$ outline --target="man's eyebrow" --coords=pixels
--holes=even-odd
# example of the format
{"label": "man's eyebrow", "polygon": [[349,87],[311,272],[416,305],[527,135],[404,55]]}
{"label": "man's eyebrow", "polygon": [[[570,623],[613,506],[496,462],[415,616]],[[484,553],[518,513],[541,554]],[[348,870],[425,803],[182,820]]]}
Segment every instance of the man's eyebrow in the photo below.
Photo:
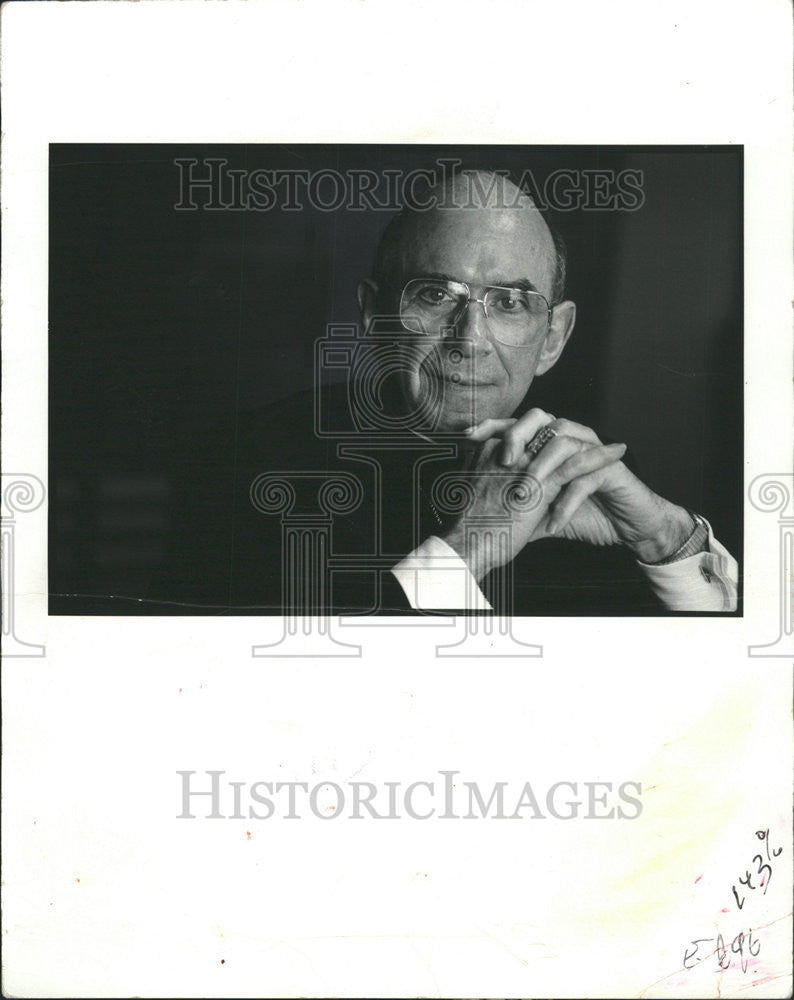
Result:
{"label": "man's eyebrow", "polygon": [[499,277],[489,284],[497,286],[521,289],[534,292],[539,292],[538,287],[531,281],[527,278],[517,278],[511,279]]}
{"label": "man's eyebrow", "polygon": [[[486,286],[492,286],[514,288],[535,292],[539,292],[538,287],[529,279],[524,277],[512,279],[498,277],[491,281],[486,283]],[[436,279],[455,282],[459,282],[461,279],[449,274],[442,272],[425,272],[420,277],[425,278]]]}
{"label": "man's eyebrow", "polygon": [[423,272],[416,277],[423,278],[435,279],[453,282],[460,282],[460,279],[444,272]]}

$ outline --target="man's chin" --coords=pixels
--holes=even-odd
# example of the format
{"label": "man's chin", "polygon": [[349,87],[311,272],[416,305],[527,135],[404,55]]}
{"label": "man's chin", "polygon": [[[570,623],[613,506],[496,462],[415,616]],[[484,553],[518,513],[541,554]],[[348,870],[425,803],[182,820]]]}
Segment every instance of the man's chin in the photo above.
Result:
{"label": "man's chin", "polygon": [[436,432],[443,433],[461,432],[489,418],[499,418],[503,416],[502,408],[497,405],[497,401],[490,401],[490,405],[485,399],[465,401],[461,398],[453,403],[445,401],[444,405],[439,409],[435,425]]}
{"label": "man's chin", "polygon": [[462,381],[453,383],[449,380],[436,379],[429,383],[425,382],[408,394],[408,410],[414,414],[423,413],[423,422],[429,431],[440,433],[453,433],[460,432],[488,418],[499,418],[505,416],[505,404],[502,387],[489,383],[468,384]]}

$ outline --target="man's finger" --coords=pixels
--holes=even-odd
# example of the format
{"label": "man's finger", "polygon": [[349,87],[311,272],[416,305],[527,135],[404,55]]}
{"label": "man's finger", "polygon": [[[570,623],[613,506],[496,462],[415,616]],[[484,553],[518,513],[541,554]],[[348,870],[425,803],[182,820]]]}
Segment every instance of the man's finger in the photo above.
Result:
{"label": "man's finger", "polygon": [[568,460],[589,448],[585,443],[573,438],[559,436],[552,439],[541,451],[537,456],[533,456],[526,469],[534,478],[541,481],[548,480],[554,472]]}
{"label": "man's finger", "polygon": [[[547,413],[548,420],[541,421],[520,419],[503,434],[506,443],[503,464],[516,464],[527,447],[541,428],[547,425],[555,432],[556,436],[575,439],[591,445],[601,445],[601,441],[592,429],[576,422],[563,418],[558,419]],[[533,413],[543,413],[543,411],[529,411]]]}
{"label": "man's finger", "polygon": [[[581,449],[556,467],[555,478],[562,484],[570,482],[578,477],[583,476],[613,463],[623,457],[627,449],[627,444],[617,443],[606,446],[600,445],[591,448],[583,444]],[[537,475],[538,461],[532,464],[532,472]]]}
{"label": "man's finger", "polygon": [[[523,443],[522,447],[543,426],[556,418],[551,414],[538,408],[533,408],[520,418],[508,418],[504,419],[488,418],[478,424],[466,429],[464,433],[470,440],[479,441],[484,441],[491,437],[500,437],[510,441],[516,433]],[[518,431],[514,430],[518,424]],[[510,464],[508,461],[501,464]]]}
{"label": "man's finger", "polygon": [[529,464],[528,472],[539,480],[553,481],[558,486],[564,485],[576,476],[585,474],[614,462],[625,453],[626,446],[621,444],[606,446],[601,445],[593,446],[577,438],[560,436],[552,439]]}
{"label": "man's finger", "polygon": [[566,418],[561,418],[553,421],[552,428],[560,435],[577,438],[590,443],[600,445],[601,441],[593,430],[586,426],[570,420]]}
{"label": "man's finger", "polygon": [[606,473],[606,467],[579,477],[571,482],[561,493],[554,507],[546,529],[548,534],[556,534],[562,532],[582,505],[593,493],[597,492],[602,483]]}
{"label": "man's finger", "polygon": [[504,444],[501,461],[503,465],[508,466],[517,463],[525,452],[527,445],[544,426],[552,424],[555,419],[553,415],[538,408],[533,408],[516,421],[502,433]]}
{"label": "man's finger", "polygon": [[525,473],[535,485],[539,484],[545,495],[545,502],[549,504],[553,503],[562,489],[569,483],[579,478],[609,467],[618,462],[626,450],[626,446],[621,444],[617,445],[590,447],[578,439],[566,438],[555,438],[543,451],[536,461],[529,466]]}
{"label": "man's finger", "polygon": [[500,436],[511,426],[516,422],[516,418],[499,419],[487,418],[480,423],[467,429],[463,432],[468,439],[481,442],[487,440],[492,437]]}

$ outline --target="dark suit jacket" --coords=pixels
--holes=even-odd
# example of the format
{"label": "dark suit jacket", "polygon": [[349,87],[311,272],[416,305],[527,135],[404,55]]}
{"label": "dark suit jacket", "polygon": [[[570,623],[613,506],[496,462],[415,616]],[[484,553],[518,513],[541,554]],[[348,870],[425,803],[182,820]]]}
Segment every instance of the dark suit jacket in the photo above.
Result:
{"label": "dark suit jacket", "polygon": [[[172,509],[171,547],[165,572],[152,584],[149,599],[166,602],[156,613],[197,614],[255,614],[316,613],[415,614],[389,569],[428,535],[443,533],[429,498],[436,477],[460,468],[450,446],[434,449],[413,434],[387,440],[382,432],[356,430],[349,414],[348,388],[342,384],[324,393],[321,422],[334,432],[317,436],[312,393],[303,393],[247,415],[188,446],[181,443],[174,462],[180,483]],[[599,548],[563,539],[546,539],[527,545],[507,572],[512,581],[507,593],[493,574],[482,585],[496,611],[517,615],[652,615],[664,613],[632,557],[619,546]],[[423,460],[416,490],[412,476],[418,460]]]}

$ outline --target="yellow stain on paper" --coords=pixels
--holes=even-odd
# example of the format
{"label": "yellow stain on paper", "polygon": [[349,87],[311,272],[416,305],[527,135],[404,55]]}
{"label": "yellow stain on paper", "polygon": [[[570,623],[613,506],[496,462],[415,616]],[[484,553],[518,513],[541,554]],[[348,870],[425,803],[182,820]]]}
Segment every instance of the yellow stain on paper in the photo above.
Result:
{"label": "yellow stain on paper", "polygon": [[[643,814],[635,820],[618,820],[586,825],[597,863],[577,885],[578,905],[566,894],[557,900],[555,919],[575,934],[621,934],[628,928],[665,920],[686,901],[681,888],[707,869],[716,847],[736,820],[748,795],[744,763],[756,726],[769,726],[760,713],[764,710],[762,685],[735,690],[714,704],[682,735],[665,744],[641,770]],[[615,797],[614,805],[627,807]]]}

